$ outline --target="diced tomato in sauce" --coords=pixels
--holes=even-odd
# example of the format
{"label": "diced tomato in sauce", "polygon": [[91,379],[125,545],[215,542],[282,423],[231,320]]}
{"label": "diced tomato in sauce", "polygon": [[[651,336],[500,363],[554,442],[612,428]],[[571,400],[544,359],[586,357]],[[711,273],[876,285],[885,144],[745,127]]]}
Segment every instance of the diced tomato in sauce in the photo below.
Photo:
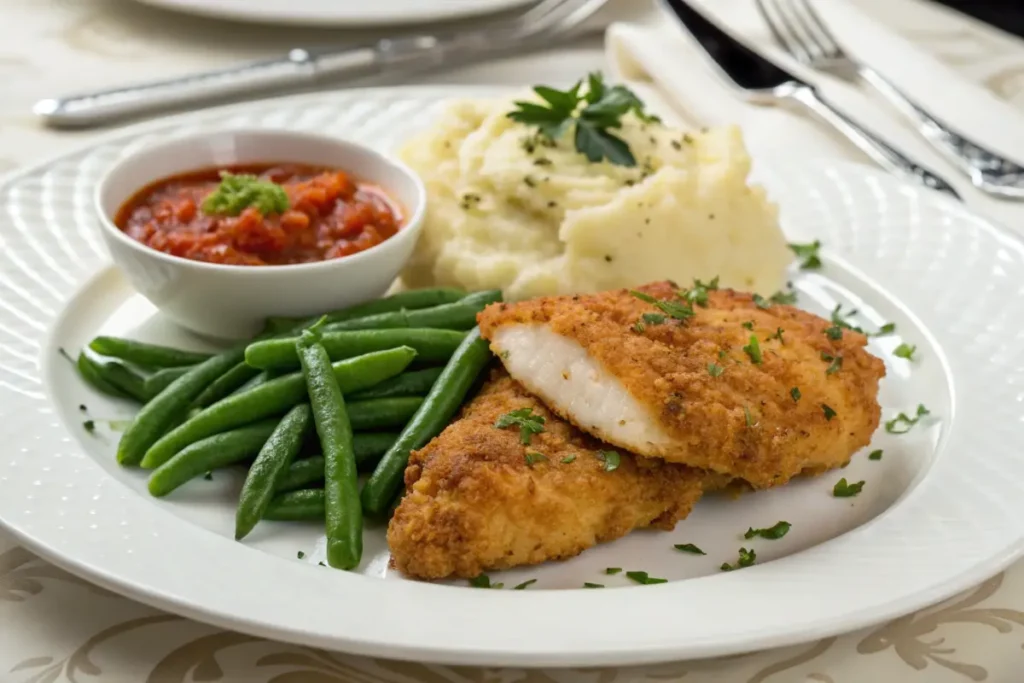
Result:
{"label": "diced tomato in sauce", "polygon": [[[121,207],[115,218],[115,224],[130,237],[156,250],[193,260],[232,265],[281,265],[313,262],[342,257],[361,252],[385,241],[397,233],[402,223],[402,215],[397,205],[378,187],[356,181],[346,173],[333,169],[296,164],[262,164],[205,169],[164,179],[145,187]],[[282,186],[288,196],[290,208],[282,213],[264,216],[255,208],[247,208],[237,216],[209,216],[202,212],[203,200],[218,187],[222,169],[234,174],[252,174]]]}

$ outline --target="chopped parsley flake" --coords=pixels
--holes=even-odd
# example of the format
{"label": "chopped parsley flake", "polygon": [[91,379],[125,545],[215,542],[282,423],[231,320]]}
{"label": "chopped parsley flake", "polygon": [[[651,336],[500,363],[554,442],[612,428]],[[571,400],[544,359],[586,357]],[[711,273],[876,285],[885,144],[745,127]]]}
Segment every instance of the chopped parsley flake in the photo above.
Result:
{"label": "chopped parsley flake", "polygon": [[604,470],[608,472],[616,470],[620,464],[620,455],[615,451],[606,451],[602,450],[597,452],[597,458],[604,463]]}
{"label": "chopped parsley flake", "polygon": [[893,352],[896,357],[912,360],[917,348],[915,345],[909,345],[905,343],[901,343]]}
{"label": "chopped parsley flake", "polygon": [[678,320],[686,320],[694,315],[693,307],[688,304],[664,300],[659,300],[642,292],[631,290],[630,294],[644,302],[654,305],[667,315]]}
{"label": "chopped parsley flake", "polygon": [[298,559],[302,559],[305,557],[305,553],[302,551],[298,551],[297,553],[297,557]]}
{"label": "chopped parsley flake", "polygon": [[693,544],[688,543],[686,544],[677,544],[673,546],[676,550],[692,554],[703,555],[707,555],[704,551],[697,546]]}
{"label": "chopped parsley flake", "polygon": [[650,577],[647,572],[641,571],[629,571],[625,573],[627,577],[637,583],[644,585],[658,584],[667,582],[667,579]]}
{"label": "chopped parsley flake", "polygon": [[834,325],[860,333],[865,334],[862,328],[853,325],[846,319],[852,317],[857,314],[857,309],[852,309],[848,312],[844,313],[841,304],[837,304],[831,313],[831,320]]}
{"label": "chopped parsley flake", "polygon": [[620,573],[622,570],[622,568],[616,567],[610,567],[605,569],[605,574],[610,575],[614,575]]}
{"label": "chopped parsley flake", "polygon": [[525,460],[527,465],[531,467],[537,463],[544,462],[548,462],[548,458],[544,455],[540,453],[534,452],[529,452],[525,454]]}
{"label": "chopped parsley flake", "polygon": [[799,268],[807,270],[820,268],[822,264],[819,253],[821,245],[820,239],[808,244],[790,243],[788,246],[797,258],[802,260]]}
{"label": "chopped parsley flake", "polygon": [[533,414],[532,408],[522,408],[502,415],[495,423],[496,428],[503,429],[515,425],[519,426],[520,430],[520,440],[523,445],[529,445],[533,435],[544,431],[545,417]]}
{"label": "chopped parsley flake", "polygon": [[742,328],[743,327],[749,330],[753,330],[754,329],[754,325],[753,321],[746,321],[742,323],[741,322]]}
{"label": "chopped parsley flake", "polygon": [[863,480],[852,484],[847,482],[846,478],[842,478],[834,485],[833,492],[834,497],[854,497],[860,493],[865,483]]}
{"label": "chopped parsley flake", "polygon": [[756,563],[756,553],[754,549],[740,548],[738,560],[734,566],[727,563],[723,563],[720,568],[721,571],[730,571],[751,566]]}
{"label": "chopped parsley flake", "polygon": [[89,433],[95,433],[95,420],[87,420],[82,423],[83,428]]}
{"label": "chopped parsley flake", "polygon": [[828,405],[823,403],[822,407],[824,415],[827,421],[831,421],[835,417],[837,413]]}
{"label": "chopped parsley flake", "polygon": [[871,452],[868,457],[869,460],[877,461],[882,459],[883,454],[883,450],[877,449]]}
{"label": "chopped parsley flake", "polygon": [[638,334],[641,334],[645,332],[646,328],[645,324],[642,322],[637,322],[631,326],[631,329]]}
{"label": "chopped parsley flake", "polygon": [[204,476],[204,480],[211,481],[213,480],[213,476],[212,472],[208,471]]}
{"label": "chopped parsley flake", "polygon": [[749,356],[753,364],[762,364],[762,356],[758,340],[756,336],[751,334],[748,345],[742,347],[744,352]]}
{"label": "chopped parsley flake", "polygon": [[680,292],[680,297],[693,304],[706,308],[708,304],[708,292],[718,290],[719,286],[719,277],[717,276],[707,283],[704,283],[698,279],[694,279],[694,283],[691,289]]}
{"label": "chopped parsley flake", "polygon": [[797,295],[795,291],[778,291],[772,295],[769,299],[774,305],[794,305],[797,301]]}
{"label": "chopped parsley flake", "polygon": [[834,340],[840,340],[842,337],[842,328],[839,324],[833,323],[834,324],[827,328],[826,327],[825,334],[829,339]]}
{"label": "chopped parsley flake", "polygon": [[784,521],[780,521],[771,527],[758,529],[750,528],[744,533],[744,538],[749,540],[755,537],[759,537],[772,540],[778,540],[785,536],[791,528],[791,523]]}
{"label": "chopped parsley flake", "polygon": [[87,406],[84,404],[80,404],[79,406],[79,410],[82,412],[87,412]]}
{"label": "chopped parsley flake", "polygon": [[915,417],[909,417],[904,413],[899,413],[894,419],[885,422],[885,428],[886,432],[894,434],[903,434],[907,432],[924,417],[931,413],[923,404],[918,404]]}
{"label": "chopped parsley flake", "polygon": [[537,579],[531,579],[517,585],[512,589],[517,590],[523,590],[532,584],[537,582]]}
{"label": "chopped parsley flake", "polygon": [[784,345],[785,343],[783,336],[784,332],[783,328],[778,327],[775,333],[769,337],[768,336],[767,342],[774,339],[778,339],[780,343]]}
{"label": "chopped parsley flake", "polygon": [[833,374],[839,371],[842,367],[843,357],[840,355],[835,356],[823,352],[821,355],[822,360],[830,363],[826,370],[826,374],[829,375]]}
{"label": "chopped parsley flake", "polygon": [[468,580],[469,585],[475,588],[495,589],[499,589],[503,588],[504,583],[496,583],[492,584],[488,575],[485,574],[481,574]]}
{"label": "chopped parsley flake", "polygon": [[570,464],[574,462],[575,461],[577,456],[575,454],[568,456],[564,457],[559,461],[563,464]]}
{"label": "chopped parsley flake", "polygon": [[590,582],[585,582],[583,585],[584,588],[597,589],[606,587],[602,584],[594,583]]}
{"label": "chopped parsley flake", "polygon": [[875,337],[886,336],[895,332],[896,328],[895,323],[886,323],[880,327],[878,331],[870,335]]}
{"label": "chopped parsley flake", "polygon": [[771,306],[770,302],[759,294],[754,294],[752,298],[753,301],[756,306],[761,309],[767,309]]}
{"label": "chopped parsley flake", "polygon": [[664,323],[667,318],[663,315],[655,313],[644,313],[642,316],[643,322],[654,325],[659,325]]}
{"label": "chopped parsley flake", "polygon": [[795,403],[799,401],[802,396],[799,387],[793,387],[790,391],[790,395]]}
{"label": "chopped parsley flake", "polygon": [[718,377],[724,373],[724,367],[720,366],[715,363],[708,363],[707,368],[708,374],[714,377]]}
{"label": "chopped parsley flake", "polygon": [[750,407],[744,406],[745,423],[747,427],[752,427],[756,426],[756,422],[755,422],[749,409]]}

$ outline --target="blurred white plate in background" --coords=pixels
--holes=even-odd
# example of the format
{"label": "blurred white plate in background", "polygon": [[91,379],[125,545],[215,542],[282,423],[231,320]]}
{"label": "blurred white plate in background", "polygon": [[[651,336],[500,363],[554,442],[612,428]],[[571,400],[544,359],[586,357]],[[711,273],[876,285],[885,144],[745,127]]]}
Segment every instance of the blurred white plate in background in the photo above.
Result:
{"label": "blurred white plate in background", "polygon": [[357,0],[236,0],[138,0],[143,3],[167,9],[205,16],[239,21],[280,24],[317,26],[339,26],[405,24],[451,20],[495,12],[529,4],[533,0],[373,0],[369,2]]}

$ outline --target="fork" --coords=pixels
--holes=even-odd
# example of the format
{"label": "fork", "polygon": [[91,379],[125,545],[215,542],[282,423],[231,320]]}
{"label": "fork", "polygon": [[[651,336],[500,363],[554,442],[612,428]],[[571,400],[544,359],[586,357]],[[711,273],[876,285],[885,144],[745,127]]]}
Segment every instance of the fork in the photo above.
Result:
{"label": "fork", "polygon": [[1024,167],[1004,158],[956,131],[916,103],[876,70],[852,57],[845,51],[808,0],[756,0],[758,9],[777,43],[801,64],[851,82],[861,80],[870,85],[892,105],[916,124],[917,131],[935,148],[966,174],[977,189],[999,198],[1024,200]]}
{"label": "fork", "polygon": [[473,28],[441,35],[425,34],[388,38],[352,47],[308,49],[294,48],[280,58],[150,83],[38,101],[32,111],[52,127],[86,127],[132,116],[191,105],[207,104],[230,97],[242,97],[270,91],[312,85],[327,77],[338,79],[362,77],[400,71],[404,73],[423,72],[458,63],[465,63],[525,47],[536,48],[550,44],[552,40],[571,34],[604,5],[608,0],[544,0],[511,18],[495,19]]}

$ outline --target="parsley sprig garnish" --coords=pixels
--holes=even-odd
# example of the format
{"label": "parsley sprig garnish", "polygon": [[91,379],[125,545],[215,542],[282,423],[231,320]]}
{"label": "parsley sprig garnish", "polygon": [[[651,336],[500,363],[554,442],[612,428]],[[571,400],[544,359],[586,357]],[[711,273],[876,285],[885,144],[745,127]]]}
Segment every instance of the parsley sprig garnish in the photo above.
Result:
{"label": "parsley sprig garnish", "polygon": [[238,216],[245,208],[253,207],[262,215],[285,213],[290,207],[289,199],[282,186],[272,182],[260,180],[255,174],[235,174],[225,171],[220,172],[221,181],[217,188],[205,198],[201,207],[204,214],[211,215]]}
{"label": "parsley sprig garnish", "polygon": [[658,118],[646,112],[644,104],[630,89],[621,85],[606,87],[602,74],[595,72],[588,76],[586,93],[581,92],[583,84],[581,80],[565,92],[546,86],[538,86],[533,89],[543,103],[520,101],[514,102],[517,108],[506,115],[511,119],[526,125],[536,126],[542,136],[555,142],[573,128],[575,149],[592,162],[608,161],[619,166],[633,167],[638,164],[626,141],[611,132],[622,127],[622,117],[629,113],[636,115],[642,122],[658,122]]}
{"label": "parsley sprig garnish", "polygon": [[791,524],[786,521],[780,521],[771,527],[757,529],[750,527],[744,535],[744,538],[749,540],[755,537],[759,537],[772,540],[776,540],[785,536],[791,528]]}
{"label": "parsley sprig garnish", "polygon": [[931,413],[923,404],[918,404],[915,417],[910,417],[901,412],[894,418],[885,422],[885,428],[886,432],[894,434],[902,434],[906,433],[924,417]]}
{"label": "parsley sprig garnish", "polygon": [[520,427],[520,440],[523,445],[529,445],[533,435],[544,431],[545,417],[533,414],[532,408],[522,408],[507,413],[499,417],[495,424],[496,428],[503,429],[515,425]]}

